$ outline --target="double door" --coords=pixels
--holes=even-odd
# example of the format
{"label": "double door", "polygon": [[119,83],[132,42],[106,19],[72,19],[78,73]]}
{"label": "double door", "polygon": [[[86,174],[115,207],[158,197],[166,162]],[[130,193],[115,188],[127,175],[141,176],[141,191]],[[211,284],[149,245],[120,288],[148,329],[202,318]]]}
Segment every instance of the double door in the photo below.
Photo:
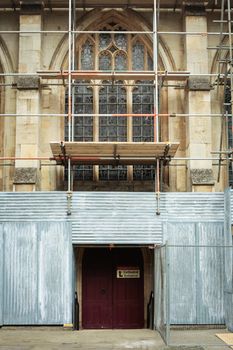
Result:
{"label": "double door", "polygon": [[144,328],[144,317],[143,279],[143,263],[140,249],[134,248],[130,249],[122,248],[107,249],[109,248],[91,248],[85,250],[83,261],[83,269],[82,274],[83,278],[82,289],[82,322],[83,328],[90,329],[108,329],[117,328],[121,329],[126,328]]}

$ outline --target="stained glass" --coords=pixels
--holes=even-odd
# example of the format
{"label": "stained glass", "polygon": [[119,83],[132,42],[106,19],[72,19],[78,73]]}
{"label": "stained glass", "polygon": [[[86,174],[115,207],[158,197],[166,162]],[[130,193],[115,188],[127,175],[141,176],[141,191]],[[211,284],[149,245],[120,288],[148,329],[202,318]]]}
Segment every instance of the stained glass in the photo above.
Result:
{"label": "stained glass", "polygon": [[111,41],[111,35],[107,33],[106,34],[104,33],[102,34],[100,34],[99,37],[99,46],[100,50],[102,50],[106,49],[109,45]]}
{"label": "stained glass", "polygon": [[133,46],[132,52],[133,66],[133,70],[144,70],[144,45],[142,43],[138,42],[136,42]]}
{"label": "stained glass", "polygon": [[[91,88],[85,84],[89,83],[85,81],[76,81],[77,85],[74,89],[74,114],[89,114],[93,113],[93,95],[92,88]],[[74,116],[74,141],[93,141],[93,116]],[[82,166],[75,166],[73,170],[74,179],[79,180],[93,180],[93,167],[84,165]],[[68,140],[68,122],[66,119],[65,128],[65,140]],[[68,109],[68,100],[66,96],[66,114]]]}
{"label": "stained glass", "polygon": [[[143,114],[144,113],[149,114],[153,113],[153,87],[147,85],[154,82],[147,81],[141,81],[137,88],[134,89],[133,94],[133,113]],[[154,128],[154,117],[133,117],[133,142],[151,142],[154,140],[154,136],[153,132]],[[135,180],[153,180],[154,176],[154,167],[141,165],[139,166],[134,166],[133,176]]]}
{"label": "stained glass", "polygon": [[116,54],[115,59],[115,69],[119,71],[126,70],[127,70],[127,60],[125,54],[121,52],[120,52]]}
{"label": "stained glass", "polygon": [[114,36],[114,40],[116,45],[119,49],[124,50],[126,51],[127,49],[127,36],[124,34],[115,34]]}
{"label": "stained glass", "polygon": [[[99,98],[99,109],[100,113],[112,114],[119,113],[126,113],[127,109],[127,103],[126,92],[124,88],[120,86],[108,86],[103,87],[100,91]],[[99,141],[127,141],[127,121],[125,117],[113,117],[109,116],[107,117],[100,117],[99,124]],[[106,166],[100,166],[100,180],[127,180],[127,167],[125,166],[118,167]],[[118,83],[123,83],[121,82],[115,82]]]}
{"label": "stained glass", "polygon": [[106,52],[102,53],[99,57],[99,69],[102,70],[111,70],[112,66],[111,57],[110,53]]}
{"label": "stained glass", "polygon": [[[106,71],[110,71],[114,69],[117,71],[124,71],[128,69],[128,39],[132,40],[132,51],[131,53],[133,70],[153,70],[153,61],[143,42],[135,35],[128,36],[127,34],[120,33],[126,29],[113,22],[105,25],[101,30],[115,30],[113,34],[105,33],[99,34],[97,48],[89,35],[80,49],[81,54],[78,69],[88,70],[97,69]],[[75,87],[74,113],[81,115],[74,118],[74,141],[93,141],[93,116],[82,116],[86,114],[92,115],[93,111],[93,92],[91,87],[85,85],[89,82],[83,81],[78,81],[79,85]],[[99,97],[99,114],[122,114],[127,113],[127,87],[116,86],[111,81],[101,83],[102,85],[98,91]],[[99,141],[127,141],[127,118],[110,116],[108,117],[99,117]],[[133,92],[132,113],[149,114],[153,112],[153,106],[154,90],[153,86],[148,85],[152,82],[144,81],[137,85]],[[154,140],[154,117],[132,117],[132,123],[133,141],[142,141],[146,142]],[[106,165],[99,167],[99,172],[100,180],[127,180],[127,166],[115,167]],[[143,166],[134,166],[134,171],[133,175],[135,180],[152,180],[154,177],[154,167],[150,167],[141,165]],[[93,166],[75,166],[74,171],[74,178],[80,180],[92,180],[93,176]],[[66,140],[68,137],[68,123],[66,119],[65,128]],[[94,54],[97,49],[98,61],[96,66]],[[93,40],[98,34],[92,34]],[[66,112],[68,103],[66,95]],[[114,82],[119,83],[123,84],[123,82]]]}
{"label": "stained glass", "polygon": [[81,69],[86,70],[90,70],[94,69],[94,64],[93,49],[93,45],[88,39],[82,47],[81,56]]}

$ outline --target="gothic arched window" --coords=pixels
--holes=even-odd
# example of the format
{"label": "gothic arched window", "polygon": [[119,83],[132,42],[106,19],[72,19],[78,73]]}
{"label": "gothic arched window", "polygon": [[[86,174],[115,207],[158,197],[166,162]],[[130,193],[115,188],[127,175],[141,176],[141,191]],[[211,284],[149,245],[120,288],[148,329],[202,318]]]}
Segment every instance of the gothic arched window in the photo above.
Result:
{"label": "gothic arched window", "polygon": [[[154,92],[153,81],[106,81],[95,80],[91,81],[76,81],[76,85],[74,92],[74,99],[75,113],[84,115],[74,118],[74,141],[153,141],[154,120],[153,117],[144,116],[139,117],[107,116],[109,114],[128,114],[132,113],[147,114],[153,113],[153,100]],[[127,34],[121,33],[126,29],[112,22],[98,29],[104,31],[116,31],[113,33],[90,34],[77,43],[77,68],[84,70],[121,71],[134,70],[138,71],[149,70],[153,69],[153,62],[151,56],[151,50],[144,38],[134,34]],[[154,175],[154,167],[138,166],[134,166],[133,172],[131,167],[123,166],[114,167],[110,166],[98,166],[98,176],[99,180],[127,180],[127,178],[133,180],[152,180]],[[90,180],[94,176],[93,167],[81,166],[83,167],[76,167],[77,173],[74,178],[82,180]],[[83,116],[90,113],[97,114],[101,114],[102,116]]]}

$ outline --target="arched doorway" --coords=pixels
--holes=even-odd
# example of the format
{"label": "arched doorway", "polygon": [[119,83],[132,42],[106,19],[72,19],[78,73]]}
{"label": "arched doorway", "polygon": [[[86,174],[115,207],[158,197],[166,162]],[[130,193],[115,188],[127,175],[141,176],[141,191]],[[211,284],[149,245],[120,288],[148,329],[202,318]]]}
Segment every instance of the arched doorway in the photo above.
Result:
{"label": "arched doorway", "polygon": [[83,280],[82,287],[82,322],[83,328],[90,329],[111,329],[143,328],[144,324],[144,306],[143,259],[140,249],[134,248],[130,249],[122,248],[115,248],[110,250],[109,248],[89,248],[84,251],[82,270],[82,276]]}

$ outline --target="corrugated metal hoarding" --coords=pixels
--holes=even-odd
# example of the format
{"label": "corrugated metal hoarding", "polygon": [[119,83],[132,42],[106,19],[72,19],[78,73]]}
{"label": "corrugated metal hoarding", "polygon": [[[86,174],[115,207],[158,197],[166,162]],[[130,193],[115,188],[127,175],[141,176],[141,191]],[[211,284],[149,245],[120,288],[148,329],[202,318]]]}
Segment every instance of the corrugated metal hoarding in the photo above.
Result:
{"label": "corrugated metal hoarding", "polygon": [[[226,324],[228,329],[233,333],[233,248],[226,248],[225,251],[225,290],[224,288],[225,296]],[[225,220],[224,224],[225,234],[225,243],[226,247],[233,245],[233,237],[231,232],[233,223],[233,191],[228,188],[225,192]]]}
{"label": "corrugated metal hoarding", "polygon": [[[71,322],[71,304],[72,300],[71,231],[73,244],[162,244],[168,239],[168,245],[181,245],[186,247],[168,247],[170,272],[169,287],[170,295],[171,320],[165,320],[175,324],[224,323],[223,306],[223,251],[213,246],[224,244],[223,226],[224,220],[224,193],[161,193],[160,215],[156,215],[157,206],[155,193],[115,192],[74,192],[71,201],[71,215],[67,215],[69,205],[66,192],[35,192],[33,193],[0,193],[0,266],[0,283],[4,286],[3,291],[0,287],[0,323],[9,324],[61,324]],[[207,249],[203,247],[213,245]],[[162,227],[166,227],[165,233]]]}
{"label": "corrugated metal hoarding", "polygon": [[1,223],[0,226],[0,327],[3,323],[3,275],[3,260],[4,254],[3,237],[3,228]]}
{"label": "corrugated metal hoarding", "polygon": [[1,294],[2,302],[0,306],[2,309],[0,315],[1,324],[8,325],[58,324],[72,323],[72,301],[71,232],[70,224],[61,222],[45,222],[37,223],[31,222],[21,223],[15,223],[11,222],[2,224],[3,229],[2,240],[3,253],[1,256],[2,262],[1,266]]}
{"label": "corrugated metal hoarding", "polygon": [[224,324],[224,247],[224,234],[223,223],[183,223],[173,222],[167,224],[166,227],[168,242],[169,268],[170,283],[169,284],[170,306],[170,324]]}
{"label": "corrugated metal hoarding", "polygon": [[160,244],[164,241],[162,229],[162,223],[172,219],[176,220],[191,221],[224,221],[224,193],[161,193],[160,207],[161,215],[156,215],[156,197],[154,193],[142,192],[75,192],[72,194],[71,207],[71,215],[67,215],[68,207],[67,194],[64,192],[35,192],[33,193],[0,193],[0,199],[1,203],[0,212],[0,222],[17,221],[68,221],[72,223],[72,240],[74,244],[108,244],[112,243],[119,244],[149,244],[151,243]]}

